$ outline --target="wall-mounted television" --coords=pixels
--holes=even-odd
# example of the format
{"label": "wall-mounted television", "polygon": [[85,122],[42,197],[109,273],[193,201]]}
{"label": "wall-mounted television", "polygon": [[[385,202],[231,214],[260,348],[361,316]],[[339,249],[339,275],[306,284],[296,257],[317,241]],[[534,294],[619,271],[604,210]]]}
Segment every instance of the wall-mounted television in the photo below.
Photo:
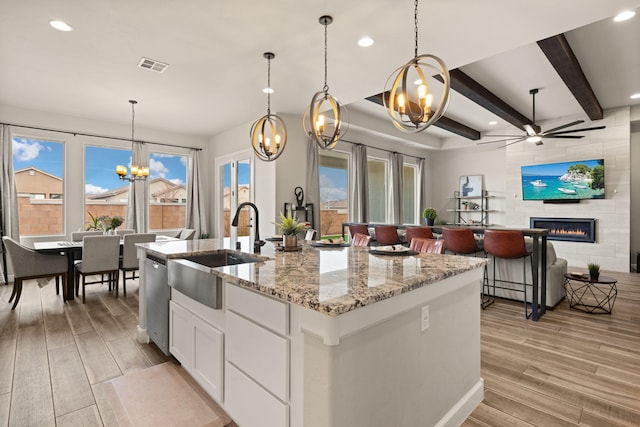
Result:
{"label": "wall-mounted television", "polygon": [[523,200],[569,200],[592,199],[605,199],[605,184],[604,159],[593,160],[586,160],[525,166],[521,166],[522,188]]}

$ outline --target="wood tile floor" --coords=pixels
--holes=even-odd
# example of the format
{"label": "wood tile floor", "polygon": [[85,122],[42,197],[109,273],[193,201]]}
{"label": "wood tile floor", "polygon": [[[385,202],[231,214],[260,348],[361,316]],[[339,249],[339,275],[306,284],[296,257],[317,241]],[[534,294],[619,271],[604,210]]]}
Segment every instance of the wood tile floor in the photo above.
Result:
{"label": "wood tile floor", "polygon": [[[501,300],[482,312],[482,375],[485,381],[485,399],[465,422],[463,426],[640,426],[640,274],[605,273],[618,279],[618,295],[612,315],[583,313],[569,308],[565,300],[539,322],[525,321],[521,304]],[[14,312],[7,303],[12,287],[0,285],[0,426],[117,425],[107,411],[101,411],[103,384],[124,374],[171,361],[153,345],[138,344],[135,340],[138,300],[136,282],[129,282],[127,297],[116,299],[101,285],[88,286],[87,305],[78,300],[64,305],[51,284],[41,289],[30,280],[25,286],[18,308]]]}

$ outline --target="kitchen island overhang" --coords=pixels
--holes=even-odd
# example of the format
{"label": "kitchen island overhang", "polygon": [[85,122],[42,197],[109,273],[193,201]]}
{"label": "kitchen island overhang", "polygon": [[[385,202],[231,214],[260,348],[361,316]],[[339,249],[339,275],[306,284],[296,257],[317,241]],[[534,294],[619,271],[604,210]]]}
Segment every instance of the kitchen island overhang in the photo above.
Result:
{"label": "kitchen island overhang", "polygon": [[[280,402],[286,404],[288,426],[459,425],[483,398],[483,384],[480,375],[480,292],[484,259],[428,254],[413,257],[373,256],[364,248],[318,249],[305,246],[302,251],[290,253],[263,252],[269,259],[263,262],[214,268],[211,272],[224,280],[226,287],[242,288],[263,298],[286,302],[288,312],[288,397]],[[195,241],[147,249],[156,256],[163,254],[168,258],[177,258],[221,249],[225,245],[214,241]],[[219,403],[234,417],[238,417],[231,404],[228,409],[223,398]]]}

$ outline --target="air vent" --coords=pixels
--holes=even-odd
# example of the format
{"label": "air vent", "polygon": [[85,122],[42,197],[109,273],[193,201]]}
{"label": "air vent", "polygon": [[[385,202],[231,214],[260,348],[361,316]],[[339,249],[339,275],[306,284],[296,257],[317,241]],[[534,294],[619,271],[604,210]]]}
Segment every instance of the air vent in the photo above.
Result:
{"label": "air vent", "polygon": [[160,73],[164,72],[168,67],[169,65],[155,60],[142,57],[139,63],[138,67],[151,70]]}

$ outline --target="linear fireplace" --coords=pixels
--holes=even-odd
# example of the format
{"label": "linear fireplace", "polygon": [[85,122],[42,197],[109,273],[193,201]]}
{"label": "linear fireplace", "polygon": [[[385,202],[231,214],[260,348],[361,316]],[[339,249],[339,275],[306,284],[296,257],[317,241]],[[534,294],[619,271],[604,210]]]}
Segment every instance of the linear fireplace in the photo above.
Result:
{"label": "linear fireplace", "polygon": [[530,217],[530,227],[533,228],[549,229],[548,240],[555,240],[579,242],[594,243],[596,239],[596,235],[595,224],[596,220],[592,218],[554,218]]}

